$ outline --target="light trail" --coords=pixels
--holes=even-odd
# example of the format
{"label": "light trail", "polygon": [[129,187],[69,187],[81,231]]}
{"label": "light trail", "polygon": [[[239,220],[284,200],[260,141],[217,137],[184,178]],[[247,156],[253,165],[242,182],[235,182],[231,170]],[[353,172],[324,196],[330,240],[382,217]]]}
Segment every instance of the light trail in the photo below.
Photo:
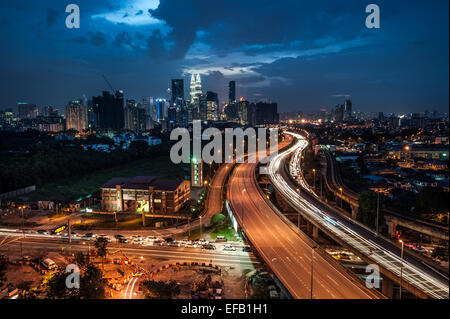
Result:
{"label": "light trail", "polygon": [[[293,153],[294,160],[290,162],[290,172],[294,171],[299,182],[304,188],[308,190],[317,198],[317,195],[313,193],[311,189],[304,179],[300,167],[301,152],[307,147],[308,143],[301,135],[289,132],[286,133],[297,139],[297,143],[289,149],[277,155],[270,161],[268,170],[271,181],[274,186],[295,209],[302,212],[317,223],[321,228],[330,232],[350,245],[369,258],[394,274],[400,277],[400,271],[402,263],[401,258],[396,254],[388,250],[371,240],[364,237],[359,231],[362,227],[341,216],[336,223],[331,223],[324,218],[337,218],[328,214],[306,198],[300,195],[296,190],[292,188],[279,172],[286,157]],[[403,259],[403,280],[414,286],[433,298],[449,299],[449,290],[448,283],[445,283],[433,277],[407,261]]]}

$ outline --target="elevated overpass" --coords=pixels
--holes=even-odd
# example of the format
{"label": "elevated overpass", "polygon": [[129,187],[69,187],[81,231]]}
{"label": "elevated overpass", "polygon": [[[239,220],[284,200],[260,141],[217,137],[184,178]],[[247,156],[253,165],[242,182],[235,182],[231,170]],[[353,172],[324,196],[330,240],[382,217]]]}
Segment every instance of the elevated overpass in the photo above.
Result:
{"label": "elevated overpass", "polygon": [[[396,226],[398,225],[439,239],[449,241],[449,227],[446,225],[415,217],[407,216],[388,209],[383,209],[382,212],[389,226],[389,230],[391,237],[395,237],[396,233]],[[346,187],[342,180],[338,166],[334,157],[328,149],[322,149],[327,162],[326,179],[325,177],[326,186],[333,192],[335,196],[347,202],[352,208],[352,218],[356,219],[356,214],[359,207],[358,198],[359,200],[359,194]]]}
{"label": "elevated overpass", "polygon": [[431,298],[448,299],[449,295],[448,280],[448,273],[440,273],[410,255],[406,252],[403,261],[400,256],[400,247],[377,234],[363,225],[341,214],[320,200],[311,190],[304,180],[299,184],[304,186],[298,193],[297,186],[290,177],[285,165],[288,158],[297,151],[305,148],[309,144],[301,135],[289,133],[299,140],[294,146],[278,155],[271,160],[269,167],[269,174],[272,184],[288,203],[317,229],[321,230],[336,241],[353,252],[369,264],[377,264],[383,274],[383,287],[384,293],[391,298],[392,292],[392,283],[388,284],[390,279],[403,287],[417,296],[423,298]]}
{"label": "elevated overpass", "polygon": [[[359,299],[378,298],[383,297],[376,290],[366,288],[358,278],[352,274],[343,266],[326,253],[304,234],[293,226],[263,195],[256,182],[255,171],[257,163],[245,163],[236,165],[228,183],[227,196],[230,208],[234,217],[242,230],[278,279],[294,298],[303,299],[315,298],[326,299]],[[292,138],[290,138],[279,146],[286,147]],[[256,154],[250,154],[250,158]]]}

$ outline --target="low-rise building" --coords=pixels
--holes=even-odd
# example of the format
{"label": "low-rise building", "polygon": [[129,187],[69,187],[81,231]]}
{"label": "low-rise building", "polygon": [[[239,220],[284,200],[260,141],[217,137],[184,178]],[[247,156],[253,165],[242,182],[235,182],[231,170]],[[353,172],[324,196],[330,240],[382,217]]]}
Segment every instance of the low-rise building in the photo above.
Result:
{"label": "low-rise building", "polygon": [[154,176],[138,176],[133,178],[113,178],[106,183],[101,187],[102,199],[102,209],[106,211],[142,211],[156,214],[177,213],[190,198],[190,183],[186,180],[180,180],[164,179]]}

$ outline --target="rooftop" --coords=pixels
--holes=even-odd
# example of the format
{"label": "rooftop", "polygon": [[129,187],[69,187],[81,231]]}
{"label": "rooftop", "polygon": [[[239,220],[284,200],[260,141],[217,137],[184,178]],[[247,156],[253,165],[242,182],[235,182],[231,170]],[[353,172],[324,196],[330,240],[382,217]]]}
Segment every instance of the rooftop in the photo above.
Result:
{"label": "rooftop", "polygon": [[117,185],[120,185],[122,189],[147,189],[150,187],[154,187],[155,190],[173,191],[177,189],[181,184],[183,180],[164,179],[156,176],[138,176],[130,178],[123,177],[111,178],[108,182],[101,186],[101,188],[116,188]]}

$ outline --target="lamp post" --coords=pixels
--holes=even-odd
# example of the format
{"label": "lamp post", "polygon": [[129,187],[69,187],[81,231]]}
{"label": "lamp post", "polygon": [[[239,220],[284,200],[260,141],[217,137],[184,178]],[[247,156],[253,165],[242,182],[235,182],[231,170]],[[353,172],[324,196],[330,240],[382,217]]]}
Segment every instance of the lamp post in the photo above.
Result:
{"label": "lamp post", "polygon": [[316,169],[311,170],[313,171],[313,180],[314,180],[313,182],[314,188],[313,188],[315,193],[316,189]]}
{"label": "lamp post", "polygon": [[22,205],[22,206],[18,207],[21,209],[22,223],[22,240],[20,240],[20,244],[21,256],[23,259],[23,246],[22,248],[23,243],[22,242],[25,237],[24,228],[24,207],[26,207]]}
{"label": "lamp post", "polygon": [[376,233],[378,236],[379,229],[378,231],[379,223],[379,192],[377,192],[377,204],[376,219]]}
{"label": "lamp post", "polygon": [[343,202],[342,204],[343,200],[343,197],[342,199],[343,193],[343,188],[341,187],[339,188],[341,195],[340,202],[341,210],[342,208]]}
{"label": "lamp post", "polygon": [[188,237],[189,239],[191,235],[190,228],[190,217],[188,217]]}
{"label": "lamp post", "polygon": [[404,244],[403,240],[400,240],[401,246],[401,260],[400,277],[400,291],[399,298],[402,299],[402,280],[403,264],[403,256],[404,248]]}
{"label": "lamp post", "polygon": [[312,249],[311,269],[311,281],[310,286],[311,284],[310,291],[310,298],[313,299],[313,285],[314,267],[314,262],[315,250],[317,247],[318,246],[313,246]]}
{"label": "lamp post", "polygon": [[200,216],[200,240],[202,237],[202,216]]}

